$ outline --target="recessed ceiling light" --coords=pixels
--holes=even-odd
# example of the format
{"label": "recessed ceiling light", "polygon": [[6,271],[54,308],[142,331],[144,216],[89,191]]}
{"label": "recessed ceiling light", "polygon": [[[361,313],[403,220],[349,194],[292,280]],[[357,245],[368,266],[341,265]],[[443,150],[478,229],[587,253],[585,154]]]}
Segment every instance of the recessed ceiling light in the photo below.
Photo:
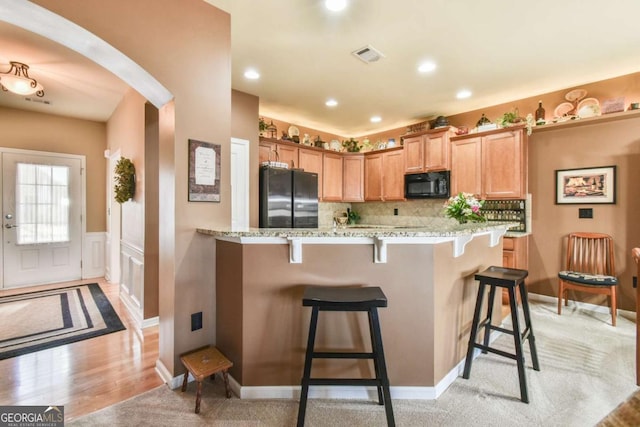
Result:
{"label": "recessed ceiling light", "polygon": [[456,95],[457,98],[460,99],[465,99],[471,97],[472,94],[471,91],[464,89],[465,90],[460,90]]}
{"label": "recessed ceiling light", "polygon": [[338,105],[338,102],[334,99],[330,99],[326,101],[325,105],[329,107],[334,107]]}
{"label": "recessed ceiling light", "polygon": [[420,64],[418,68],[418,71],[421,73],[427,73],[435,70],[436,68],[436,64],[433,62],[425,62],[421,64]]}
{"label": "recessed ceiling light", "polygon": [[244,74],[245,78],[252,80],[255,80],[260,78],[260,75],[256,70],[252,69],[247,69]]}
{"label": "recessed ceiling light", "polygon": [[370,121],[373,123],[377,123],[381,122],[382,118],[379,116],[374,116],[370,118]]}
{"label": "recessed ceiling light", "polygon": [[333,11],[340,11],[346,8],[347,4],[347,0],[325,0],[325,7],[330,10]]}

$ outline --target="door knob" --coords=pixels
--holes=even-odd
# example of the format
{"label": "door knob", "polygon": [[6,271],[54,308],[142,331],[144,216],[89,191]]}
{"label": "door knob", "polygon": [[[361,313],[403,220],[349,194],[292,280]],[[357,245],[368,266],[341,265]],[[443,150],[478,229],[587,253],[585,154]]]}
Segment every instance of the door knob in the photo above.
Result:
{"label": "door knob", "polygon": [[9,229],[18,227],[18,225],[5,224],[5,228]]}

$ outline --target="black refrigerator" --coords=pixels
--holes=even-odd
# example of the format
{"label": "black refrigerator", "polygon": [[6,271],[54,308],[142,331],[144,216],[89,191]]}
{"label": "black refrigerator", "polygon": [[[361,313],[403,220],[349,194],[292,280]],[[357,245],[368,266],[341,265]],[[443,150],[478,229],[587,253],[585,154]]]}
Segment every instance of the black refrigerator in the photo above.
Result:
{"label": "black refrigerator", "polygon": [[304,172],[303,170],[290,169],[262,166],[260,170],[259,181],[259,228],[318,228],[318,177],[317,173]]}

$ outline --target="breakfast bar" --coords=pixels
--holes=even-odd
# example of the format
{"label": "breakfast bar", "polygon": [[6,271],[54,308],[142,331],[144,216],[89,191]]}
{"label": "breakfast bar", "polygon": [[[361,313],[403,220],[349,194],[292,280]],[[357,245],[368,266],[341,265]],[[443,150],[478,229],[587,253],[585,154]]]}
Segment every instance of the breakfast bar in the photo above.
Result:
{"label": "breakfast bar", "polygon": [[[459,375],[466,351],[477,289],[474,274],[492,265],[502,265],[502,238],[510,224],[458,224],[442,227],[398,227],[368,226],[310,229],[249,229],[242,231],[200,228],[198,232],[216,238],[216,346],[235,364],[229,371],[233,390],[242,398],[298,398],[303,367],[310,313],[301,303],[305,285],[336,286],[380,286],[388,298],[388,306],[380,316],[392,398],[436,399]],[[317,348],[370,351],[367,317],[361,313],[327,312],[318,328]],[[321,376],[340,377],[360,377],[372,374],[373,366],[365,360],[314,363],[314,372]],[[376,388],[318,387],[312,396],[336,398],[374,398]],[[500,305],[497,297],[493,304]]]}

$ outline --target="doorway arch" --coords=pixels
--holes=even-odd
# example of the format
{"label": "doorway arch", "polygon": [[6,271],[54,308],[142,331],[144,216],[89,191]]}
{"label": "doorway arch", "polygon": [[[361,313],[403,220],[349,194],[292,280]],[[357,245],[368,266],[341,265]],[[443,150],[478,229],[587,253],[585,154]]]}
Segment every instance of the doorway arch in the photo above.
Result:
{"label": "doorway arch", "polygon": [[144,69],[128,57],[105,41],[78,25],[40,6],[28,1],[17,2],[13,0],[0,0],[0,20],[24,29],[56,42],[77,52],[108,70],[133,88],[159,109],[173,99],[173,94]]}

